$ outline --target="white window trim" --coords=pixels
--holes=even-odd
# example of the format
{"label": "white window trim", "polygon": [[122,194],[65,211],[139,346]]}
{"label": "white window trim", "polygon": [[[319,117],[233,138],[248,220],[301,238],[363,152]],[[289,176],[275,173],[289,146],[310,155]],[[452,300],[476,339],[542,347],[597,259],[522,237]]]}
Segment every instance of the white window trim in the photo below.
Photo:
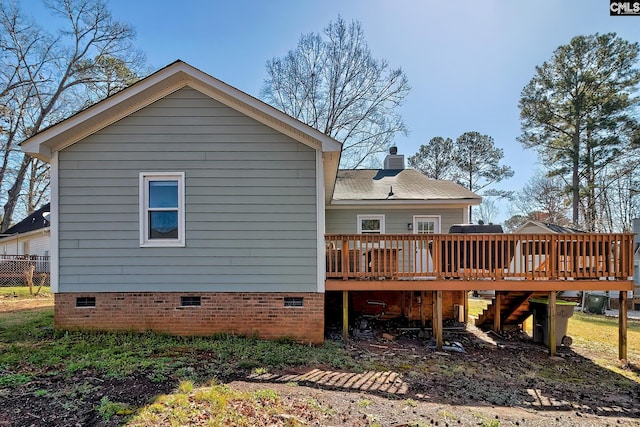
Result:
{"label": "white window trim", "polygon": [[437,228],[438,229],[434,230],[434,234],[441,234],[441,228],[442,224],[441,217],[440,215],[414,215],[413,218],[413,225],[414,233],[417,234],[418,232],[417,222],[420,220],[431,219],[437,221]]}
{"label": "white window trim", "polygon": [[[185,247],[185,172],[140,172],[139,177],[139,216],[140,238],[140,247]],[[178,239],[148,239],[148,182],[154,180],[168,180],[173,179],[178,181]]]}
{"label": "white window trim", "polygon": [[[365,214],[361,215],[357,215],[357,234],[363,234],[362,229],[362,221],[365,220],[374,219],[380,221],[380,234],[385,234],[385,214]],[[366,234],[373,234],[371,233],[363,233]]]}

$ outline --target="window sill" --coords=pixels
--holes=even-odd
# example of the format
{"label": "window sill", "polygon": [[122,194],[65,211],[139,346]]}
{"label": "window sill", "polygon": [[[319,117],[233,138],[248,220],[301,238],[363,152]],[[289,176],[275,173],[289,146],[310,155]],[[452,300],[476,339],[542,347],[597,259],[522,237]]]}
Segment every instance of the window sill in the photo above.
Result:
{"label": "window sill", "polygon": [[185,243],[183,242],[147,242],[145,243],[141,243],[140,246],[142,248],[149,248],[168,247],[185,247]]}

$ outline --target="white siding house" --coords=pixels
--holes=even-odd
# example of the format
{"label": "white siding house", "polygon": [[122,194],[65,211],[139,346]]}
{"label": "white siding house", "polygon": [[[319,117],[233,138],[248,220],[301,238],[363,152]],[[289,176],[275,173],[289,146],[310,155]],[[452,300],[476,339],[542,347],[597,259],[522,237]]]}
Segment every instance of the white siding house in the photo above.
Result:
{"label": "white siding house", "polygon": [[0,255],[7,256],[20,255],[49,256],[50,246],[50,227],[49,220],[50,206],[47,202],[47,204],[38,209],[18,223],[6,230],[0,238]]}

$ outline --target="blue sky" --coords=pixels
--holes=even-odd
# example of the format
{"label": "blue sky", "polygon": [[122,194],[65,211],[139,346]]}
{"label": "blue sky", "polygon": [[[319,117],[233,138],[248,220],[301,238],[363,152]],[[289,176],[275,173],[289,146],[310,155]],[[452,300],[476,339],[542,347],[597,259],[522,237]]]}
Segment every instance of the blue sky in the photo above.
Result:
{"label": "blue sky", "polygon": [[[425,0],[306,0],[107,0],[115,18],[132,24],[137,30],[137,46],[146,53],[149,64],[155,69],[180,59],[258,98],[266,74],[265,65],[268,59],[282,56],[296,46],[301,33],[321,32],[328,22],[340,15],[346,20],[360,20],[373,57],[387,59],[392,67],[401,67],[407,75],[412,89],[401,111],[410,134],[396,138],[399,153],[409,156],[435,135],[454,138],[467,131],[477,131],[492,136],[505,153],[505,162],[515,170],[515,177],[499,186],[504,189],[519,190],[536,168],[536,153],[522,149],[516,139],[520,132],[518,103],[521,90],[533,76],[535,66],[549,59],[556,48],[578,35],[612,32],[629,41],[640,42],[640,16],[609,17],[609,0],[459,0],[454,2]],[[508,218],[510,213],[506,204],[501,204],[500,220]]]}

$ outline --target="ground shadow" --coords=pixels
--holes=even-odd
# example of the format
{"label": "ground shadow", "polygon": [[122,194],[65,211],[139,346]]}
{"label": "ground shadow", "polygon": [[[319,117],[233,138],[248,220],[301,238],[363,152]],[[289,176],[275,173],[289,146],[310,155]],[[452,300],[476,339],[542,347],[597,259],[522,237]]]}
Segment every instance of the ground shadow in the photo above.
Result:
{"label": "ground shadow", "polygon": [[[409,335],[402,335],[391,341],[370,337],[350,340],[350,345],[354,353],[365,361],[394,366],[410,387],[406,396],[429,402],[456,405],[481,405],[524,408],[536,411],[565,411],[576,415],[591,414],[599,416],[639,418],[640,384],[632,379],[598,364],[573,349],[562,347],[558,349],[557,356],[549,357],[547,348],[528,339],[503,339],[493,334],[487,334],[470,326],[470,330],[445,332],[445,346],[449,351],[436,351],[434,342]],[[639,372],[639,367],[631,363],[620,369],[629,371],[631,377]]]}
{"label": "ground shadow", "polygon": [[[147,357],[162,359],[168,368],[161,375],[151,371],[132,372],[119,378],[109,377],[91,367],[64,371],[63,366],[78,362],[61,354],[60,365],[48,370],[39,365],[36,359],[37,352],[26,353],[24,357],[31,358],[32,374],[21,374],[4,365],[2,391],[4,412],[0,417],[0,425],[117,425],[120,416],[107,423],[96,410],[111,399],[138,408],[145,407],[156,395],[173,392],[183,379],[193,379],[199,384],[206,384],[214,378],[221,382],[240,380],[273,383],[293,382],[316,388],[374,394],[391,399],[411,399],[421,402],[459,406],[482,406],[505,409],[520,408],[530,411],[565,413],[567,417],[597,416],[611,418],[640,419],[640,383],[601,365],[571,348],[559,348],[557,357],[550,358],[544,346],[516,338],[506,339],[470,327],[466,330],[444,330],[445,347],[457,350],[437,351],[429,339],[420,337],[417,332],[408,332],[386,340],[375,334],[351,339],[345,348],[365,372],[334,372],[326,367],[299,367],[293,372],[285,369],[271,371],[268,377],[254,376],[250,370],[220,362],[213,352],[196,350],[185,345]],[[640,372],[638,365],[629,364],[627,368],[631,378]],[[38,342],[34,340],[26,346],[47,345],[47,341]],[[34,313],[41,309],[24,308],[24,313]]]}

